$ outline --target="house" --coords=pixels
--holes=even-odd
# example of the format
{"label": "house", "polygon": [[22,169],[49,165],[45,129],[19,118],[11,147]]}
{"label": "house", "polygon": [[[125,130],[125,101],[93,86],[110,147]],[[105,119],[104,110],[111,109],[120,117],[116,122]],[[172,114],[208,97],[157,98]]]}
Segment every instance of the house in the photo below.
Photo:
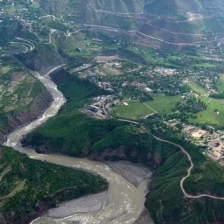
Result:
{"label": "house", "polygon": [[218,147],[219,146],[219,142],[218,141],[214,141],[209,144],[213,147]]}
{"label": "house", "polygon": [[94,113],[97,113],[98,112],[98,108],[92,105],[91,105],[86,108],[86,109]]}

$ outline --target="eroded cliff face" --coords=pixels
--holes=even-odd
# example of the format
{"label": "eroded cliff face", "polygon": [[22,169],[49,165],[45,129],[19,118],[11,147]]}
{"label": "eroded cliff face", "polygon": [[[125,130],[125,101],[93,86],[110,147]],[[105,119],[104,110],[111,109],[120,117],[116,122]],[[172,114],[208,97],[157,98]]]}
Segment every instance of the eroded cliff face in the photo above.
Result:
{"label": "eroded cliff face", "polygon": [[6,137],[11,131],[16,129],[20,126],[28,123],[33,120],[39,116],[44,112],[51,102],[52,98],[49,92],[37,78],[33,72],[29,70],[14,57],[12,56],[1,57],[0,72],[0,136],[0,143],[3,143],[6,139]]}
{"label": "eroded cliff face", "polygon": [[44,91],[39,94],[31,103],[31,104],[28,109],[23,110],[19,111],[15,111],[1,115],[1,119],[5,119],[6,125],[3,126],[5,127],[0,127],[0,144],[2,144],[6,139],[8,134],[19,127],[28,123],[34,120],[44,112],[49,106],[52,100],[52,96],[48,93],[46,89],[44,89]]}

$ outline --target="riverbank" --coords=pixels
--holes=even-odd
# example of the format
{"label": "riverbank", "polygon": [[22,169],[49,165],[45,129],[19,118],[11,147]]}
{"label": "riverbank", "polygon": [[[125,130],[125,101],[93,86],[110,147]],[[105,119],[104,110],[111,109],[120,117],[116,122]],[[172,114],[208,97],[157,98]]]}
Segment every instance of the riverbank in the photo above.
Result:
{"label": "riverbank", "polygon": [[17,130],[9,135],[5,145],[13,147],[17,150],[28,155],[30,158],[48,162],[68,167],[76,168],[91,172],[104,178],[108,181],[109,185],[107,198],[108,203],[106,207],[94,212],[80,213],[59,219],[55,219],[43,217],[31,222],[34,223],[69,223],[73,222],[88,223],[94,224],[95,223],[104,223],[106,224],[111,223],[115,224],[126,223],[134,223],[138,218],[144,208],[145,196],[147,189],[147,184],[145,181],[141,182],[137,188],[122,176],[112,170],[111,168],[104,164],[99,162],[90,161],[86,159],[80,159],[57,155],[37,154],[34,150],[23,148],[20,144],[21,137],[25,135],[54,115],[56,115],[58,111],[65,102],[65,99],[62,93],[58,90],[56,85],[51,80],[48,74],[59,67],[53,69],[44,77],[37,74],[38,77],[52,95],[54,100],[49,108],[44,113],[41,117],[27,125]]}
{"label": "riverbank", "polygon": [[[8,100],[6,109],[2,106],[4,101],[3,97],[1,100],[1,115],[0,136],[0,144],[5,142],[8,134],[20,127],[27,124],[36,119],[49,107],[53,99],[52,99],[51,95],[38,79],[39,78],[35,79],[36,73],[32,71],[28,72],[27,71],[22,73],[22,75],[18,72],[13,72],[11,83],[15,83],[17,85],[15,90],[10,93],[7,99]],[[28,81],[24,84],[19,84],[26,77]],[[14,103],[16,102],[14,98],[21,98],[20,102]],[[31,86],[27,94],[26,90],[27,86]],[[21,89],[21,92],[18,94],[16,91],[16,89]],[[21,107],[17,106],[21,104]],[[4,96],[3,92],[2,93]]]}
{"label": "riverbank", "polygon": [[150,170],[143,166],[139,164],[134,164],[128,161],[122,161],[114,162],[106,161],[105,163],[110,167],[116,172],[123,176],[123,177],[131,183],[136,187],[138,187],[141,183],[145,181],[148,183],[150,182],[150,179],[152,175],[152,173]]}
{"label": "riverbank", "polygon": [[104,191],[108,189],[108,184],[106,180],[94,174],[66,167],[48,163],[36,160],[30,159],[25,155],[18,152],[10,148],[2,146],[0,152],[0,197],[1,201],[0,218],[0,224],[29,224],[34,219],[45,214],[48,210],[57,206],[65,201]]}
{"label": "riverbank", "polygon": [[80,213],[96,211],[102,209],[107,203],[106,204],[108,193],[107,195],[107,191],[99,193],[96,194],[93,194],[83,197],[66,202],[61,204],[58,208],[50,209],[47,214],[46,216],[49,217],[57,218],[61,218],[72,215],[76,213]]}
{"label": "riverbank", "polygon": [[[105,163],[113,169],[113,170],[121,175],[130,182],[136,187],[137,187],[144,181],[145,181],[149,184],[150,184],[152,173],[150,170],[143,166],[139,164],[134,164],[128,161],[119,161],[117,162],[107,162]],[[144,208],[137,220],[133,223],[136,224],[154,224],[154,222],[150,216],[150,215],[147,209],[145,208]]]}
{"label": "riverbank", "polygon": [[[60,218],[77,213],[96,211],[103,208],[107,205],[108,201],[108,192],[103,192],[98,194],[90,195],[61,204],[58,208],[52,209],[47,213],[47,217],[53,217]],[[140,165],[137,165],[127,161],[120,161],[118,162],[106,162],[107,165],[122,176],[136,187],[137,187],[144,181],[149,182],[152,174],[148,169]],[[144,224],[155,223],[151,219],[147,210],[145,208],[138,219],[135,223],[139,223]]]}

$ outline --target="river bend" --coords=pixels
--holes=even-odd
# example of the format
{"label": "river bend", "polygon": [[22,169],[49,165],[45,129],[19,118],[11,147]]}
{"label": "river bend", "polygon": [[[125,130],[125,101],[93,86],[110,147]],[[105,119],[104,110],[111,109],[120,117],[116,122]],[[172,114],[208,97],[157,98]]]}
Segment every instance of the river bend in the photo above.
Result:
{"label": "river bend", "polygon": [[49,74],[60,67],[59,65],[43,76],[40,76],[37,72],[35,75],[45,86],[51,94],[53,98],[53,101],[49,108],[40,117],[29,124],[16,130],[9,135],[7,140],[4,145],[12,147],[22,153],[27,154],[30,158],[49,162],[69,167],[77,168],[96,173],[106,179],[109,183],[109,187],[105,204],[100,210],[91,212],[81,213],[77,213],[63,218],[41,217],[31,222],[33,224],[65,224],[69,223],[92,224],[130,224],[134,223],[144,209],[145,195],[147,188],[147,182],[142,182],[137,188],[120,175],[103,163],[91,161],[86,159],[81,159],[58,155],[41,154],[37,154],[34,150],[21,147],[20,141],[22,137],[37,127],[45,122],[51,117],[57,114],[57,113],[61,107],[66,101],[62,93],[57,88],[56,84],[50,79]]}

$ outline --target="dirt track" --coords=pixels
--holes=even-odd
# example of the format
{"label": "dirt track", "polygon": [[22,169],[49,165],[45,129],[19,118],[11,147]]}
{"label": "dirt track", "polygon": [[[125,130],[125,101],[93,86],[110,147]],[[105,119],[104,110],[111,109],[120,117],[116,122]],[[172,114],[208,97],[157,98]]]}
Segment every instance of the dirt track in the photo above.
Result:
{"label": "dirt track", "polygon": [[190,166],[187,170],[187,175],[182,178],[180,182],[180,186],[183,193],[186,198],[197,199],[204,197],[207,197],[220,200],[224,200],[224,197],[219,197],[206,194],[204,194],[196,195],[196,196],[188,194],[185,190],[183,186],[184,182],[191,174],[192,168],[193,170],[194,165],[192,161],[191,157],[187,151],[181,146],[175,143],[165,140],[164,140],[153,135],[153,137],[159,141],[165,142],[173,145],[176,146],[181,149],[182,152],[186,155],[189,162],[190,162]]}

